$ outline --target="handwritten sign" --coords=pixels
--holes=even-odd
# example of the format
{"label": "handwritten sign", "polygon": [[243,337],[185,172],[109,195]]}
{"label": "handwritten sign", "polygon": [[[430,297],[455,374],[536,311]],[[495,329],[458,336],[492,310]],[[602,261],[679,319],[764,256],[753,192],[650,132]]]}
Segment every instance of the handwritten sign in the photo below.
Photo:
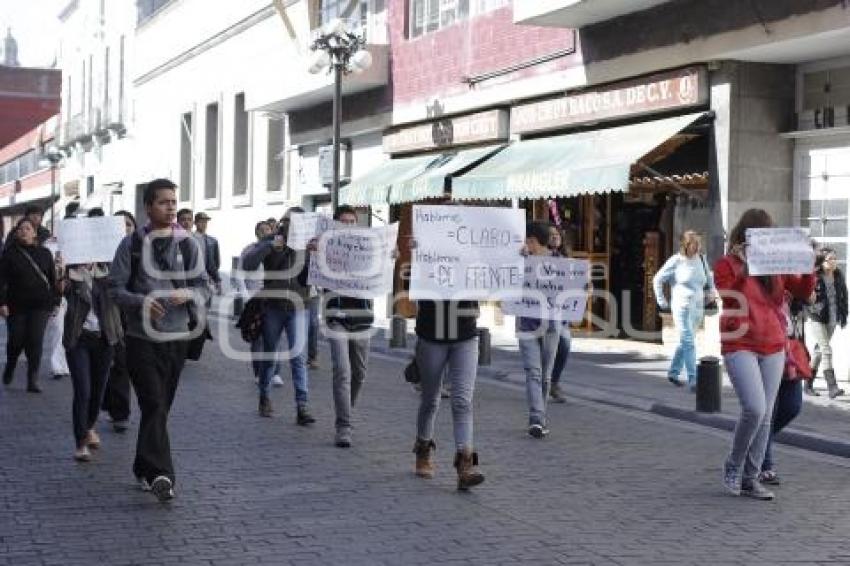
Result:
{"label": "handwritten sign", "polygon": [[439,206],[420,206],[413,206],[413,235],[418,246],[412,252],[410,295],[412,299],[448,300],[497,298],[507,292],[515,293],[522,288],[524,259],[519,253],[524,243],[525,233],[524,211],[516,209],[483,207]]}
{"label": "handwritten sign", "polygon": [[66,265],[99,262],[111,262],[114,258],[118,246],[126,234],[125,229],[124,218],[120,216],[103,216],[87,218],[73,218],[60,221],[57,228],[57,238],[58,248]]}
{"label": "handwritten sign", "polygon": [[815,252],[812,248],[809,237],[804,229],[798,228],[755,228],[746,230],[746,254],[749,274],[755,276],[785,274],[811,274],[814,269]]}
{"label": "handwritten sign", "polygon": [[581,320],[584,316],[587,300],[587,288],[590,277],[590,263],[586,260],[578,260],[545,256],[530,256],[525,259],[524,282],[521,297],[503,301],[502,309],[506,314],[548,320],[555,320],[573,322]]}
{"label": "handwritten sign", "polygon": [[297,250],[304,250],[312,239],[316,238],[329,229],[334,226],[335,222],[331,217],[324,214],[311,212],[309,213],[297,213],[289,215],[290,223],[287,241],[287,246],[292,249]]}
{"label": "handwritten sign", "polygon": [[361,298],[372,298],[390,293],[393,286],[394,260],[392,256],[395,249],[398,235],[398,223],[378,228],[348,227],[343,228],[338,224],[335,228],[325,231],[319,238],[316,252],[311,255],[308,277],[308,283],[318,287],[339,292],[344,295]]}

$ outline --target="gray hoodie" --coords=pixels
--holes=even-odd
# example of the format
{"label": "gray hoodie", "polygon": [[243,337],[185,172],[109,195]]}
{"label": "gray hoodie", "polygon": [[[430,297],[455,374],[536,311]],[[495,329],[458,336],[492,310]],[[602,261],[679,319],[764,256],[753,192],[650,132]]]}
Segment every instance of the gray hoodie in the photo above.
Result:
{"label": "gray hoodie", "polygon": [[[178,225],[173,225],[171,237],[153,239],[148,235],[149,227],[140,228],[136,234],[145,239],[136,272],[135,281],[131,282],[131,251],[133,235],[125,237],[117,249],[109,274],[109,292],[114,301],[125,313],[127,335],[156,342],[163,342],[188,338],[190,310],[196,315],[198,309],[203,309],[209,296],[208,278],[196,240]],[[154,292],[166,309],[165,317],[157,321],[151,321],[150,331],[145,328],[142,315],[142,306],[146,296]],[[184,286],[195,293],[196,300],[180,305],[164,305],[163,294]],[[178,241],[189,239],[188,257],[183,257]],[[159,273],[150,271],[152,266],[158,266]]]}

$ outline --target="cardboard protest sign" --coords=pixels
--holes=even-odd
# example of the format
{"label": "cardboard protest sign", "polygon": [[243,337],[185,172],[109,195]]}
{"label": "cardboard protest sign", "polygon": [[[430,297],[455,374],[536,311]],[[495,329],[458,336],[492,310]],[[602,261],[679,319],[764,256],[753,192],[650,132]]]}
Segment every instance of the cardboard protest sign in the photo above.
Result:
{"label": "cardboard protest sign", "polygon": [[335,222],[332,217],[319,213],[310,212],[308,213],[294,213],[289,216],[290,223],[287,239],[287,246],[292,249],[297,250],[304,250],[309,242],[334,226]]}
{"label": "cardboard protest sign", "polygon": [[325,231],[319,238],[316,252],[312,252],[308,276],[308,283],[321,288],[339,292],[343,295],[362,298],[372,298],[390,293],[393,287],[394,260],[392,256],[395,249],[398,233],[398,223],[383,227],[369,228],[352,226],[348,227],[338,224],[335,228]]}
{"label": "cardboard protest sign", "polygon": [[584,317],[587,301],[587,289],[590,278],[590,261],[546,256],[530,256],[525,258],[524,282],[521,296],[503,301],[502,309],[506,314],[539,319],[573,322],[579,321]]}
{"label": "cardboard protest sign", "polygon": [[413,206],[413,233],[417,246],[412,252],[410,295],[412,299],[448,300],[497,298],[506,292],[517,292],[522,288],[524,260],[520,253],[525,237],[525,216],[523,210],[506,208],[447,206]]}
{"label": "cardboard protest sign", "polygon": [[755,228],[746,230],[746,255],[749,274],[754,276],[786,274],[811,274],[814,270],[815,254],[806,231],[800,227],[790,228]]}
{"label": "cardboard protest sign", "polygon": [[87,218],[73,218],[61,220],[57,226],[57,240],[58,248],[66,265],[100,262],[112,262],[119,244],[126,235],[123,216],[102,216]]}

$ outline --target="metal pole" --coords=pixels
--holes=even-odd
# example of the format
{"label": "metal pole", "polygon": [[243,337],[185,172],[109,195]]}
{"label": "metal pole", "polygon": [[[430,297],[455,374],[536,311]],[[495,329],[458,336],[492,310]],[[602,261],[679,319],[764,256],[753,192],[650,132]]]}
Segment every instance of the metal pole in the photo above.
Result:
{"label": "metal pole", "polygon": [[334,71],[333,123],[333,177],[331,191],[332,211],[335,215],[338,207],[340,176],[340,135],[342,112],[341,114],[342,99],[342,88],[341,90],[344,63],[339,60],[337,56],[332,56],[332,63]]}
{"label": "metal pole", "polygon": [[55,207],[56,203],[55,199],[56,187],[56,163],[51,159],[51,210],[50,231],[52,236],[55,236],[55,230],[54,232],[56,211]]}

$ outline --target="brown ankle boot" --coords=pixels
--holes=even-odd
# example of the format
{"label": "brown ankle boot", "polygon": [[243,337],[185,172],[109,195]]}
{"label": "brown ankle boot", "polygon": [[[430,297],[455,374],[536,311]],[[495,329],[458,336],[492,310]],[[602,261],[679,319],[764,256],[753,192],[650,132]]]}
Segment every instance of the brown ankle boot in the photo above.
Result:
{"label": "brown ankle boot", "polygon": [[415,474],[416,476],[429,479],[433,478],[435,473],[435,467],[432,456],[436,446],[433,440],[427,440],[417,439],[412,452],[416,455]]}
{"label": "brown ankle boot", "polygon": [[483,482],[485,478],[477,468],[478,464],[478,454],[467,449],[456,453],[454,464],[458,474],[458,490],[464,491]]}

